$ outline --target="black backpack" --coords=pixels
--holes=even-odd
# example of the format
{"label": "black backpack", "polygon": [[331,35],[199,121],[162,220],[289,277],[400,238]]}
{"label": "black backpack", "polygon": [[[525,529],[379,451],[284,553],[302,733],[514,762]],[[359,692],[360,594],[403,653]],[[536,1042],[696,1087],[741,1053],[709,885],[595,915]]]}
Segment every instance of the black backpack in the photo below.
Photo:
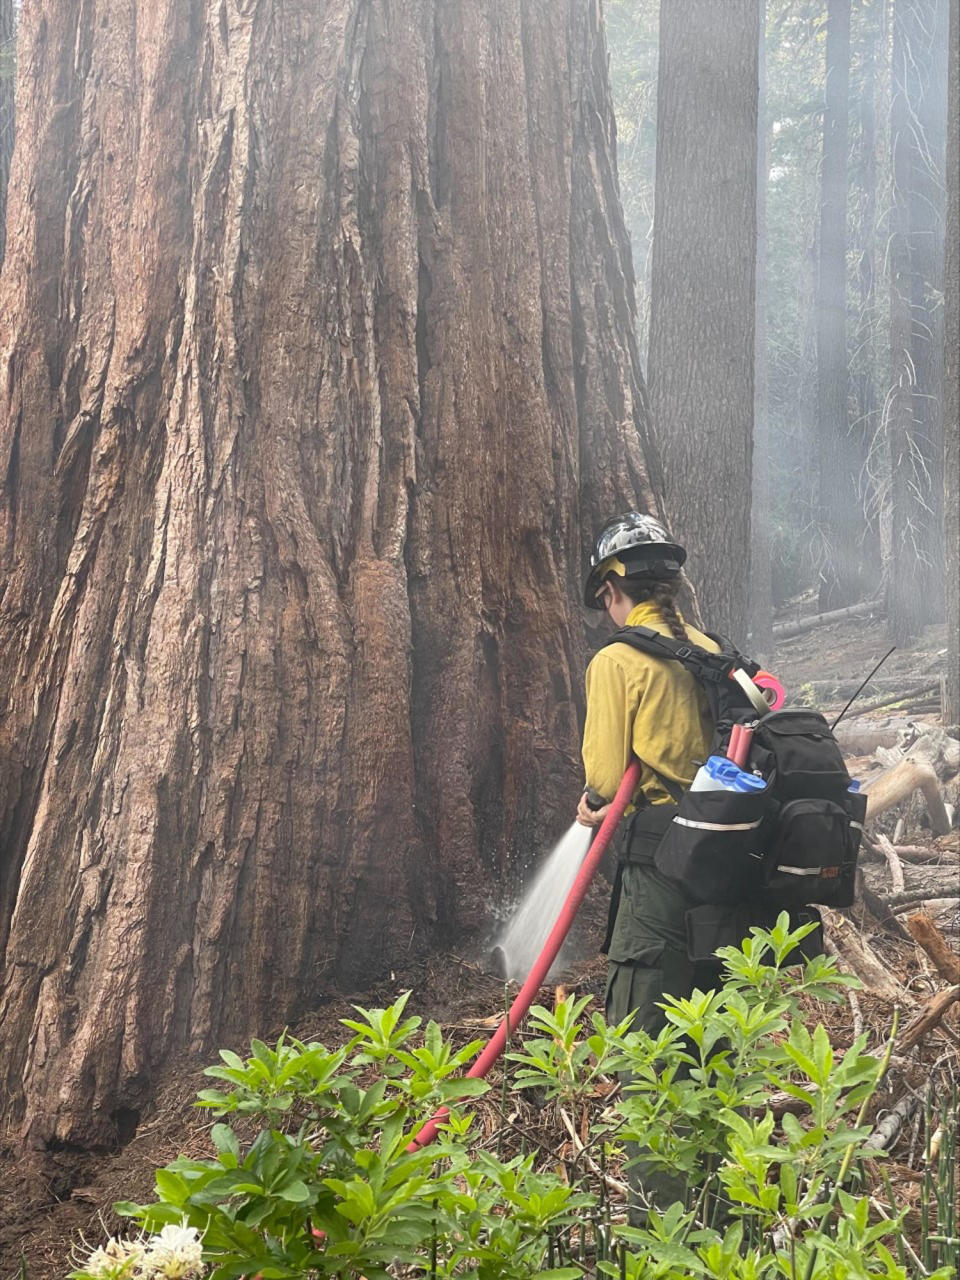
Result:
{"label": "black backpack", "polygon": [[[752,725],[753,737],[746,768],[764,778],[763,791],[688,791],[676,795],[677,810],[653,856],[658,869],[706,908],[729,908],[716,919],[738,916],[734,931],[751,923],[768,923],[781,910],[795,911],[813,903],[842,909],[854,901],[857,860],[867,799],[855,790],[831,727],[819,712],[805,709],[770,711],[750,680],[738,684],[737,671],[753,677],[760,669],[720,636],[710,636],[720,647],[719,654],[679,641],[646,627],[626,627],[615,633],[606,643],[625,643],[651,656],[681,662],[705,691],[715,728],[712,753],[725,756],[734,724]],[[710,920],[710,911],[701,911],[702,920]]]}

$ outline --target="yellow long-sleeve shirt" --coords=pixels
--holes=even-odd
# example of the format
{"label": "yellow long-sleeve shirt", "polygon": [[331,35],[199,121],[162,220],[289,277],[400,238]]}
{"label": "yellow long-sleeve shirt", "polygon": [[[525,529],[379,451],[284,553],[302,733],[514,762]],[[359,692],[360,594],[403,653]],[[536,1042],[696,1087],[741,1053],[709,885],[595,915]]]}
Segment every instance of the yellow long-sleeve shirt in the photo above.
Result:
{"label": "yellow long-sleeve shirt", "polygon": [[[596,653],[586,671],[586,716],[582,752],[587,786],[611,800],[633,754],[643,762],[639,790],[650,804],[670,803],[671,797],[657,777],[657,773],[686,790],[708,753],[713,730],[706,698],[693,676],[677,662],[649,656],[625,644],[612,644]],[[636,605],[627,618],[626,626],[643,625],[669,636],[671,631],[652,601]],[[685,627],[692,643],[716,653],[718,645],[689,624]]]}

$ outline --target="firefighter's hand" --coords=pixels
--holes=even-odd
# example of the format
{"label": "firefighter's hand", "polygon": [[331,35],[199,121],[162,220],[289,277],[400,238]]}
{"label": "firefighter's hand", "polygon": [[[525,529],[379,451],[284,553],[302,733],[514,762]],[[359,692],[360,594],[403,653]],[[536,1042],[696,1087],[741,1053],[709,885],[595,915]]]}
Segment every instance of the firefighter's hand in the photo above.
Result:
{"label": "firefighter's hand", "polygon": [[591,809],[587,802],[587,795],[585,791],[579,800],[576,817],[576,821],[582,825],[589,827],[599,826],[605,818],[611,807],[610,802],[597,809]]}

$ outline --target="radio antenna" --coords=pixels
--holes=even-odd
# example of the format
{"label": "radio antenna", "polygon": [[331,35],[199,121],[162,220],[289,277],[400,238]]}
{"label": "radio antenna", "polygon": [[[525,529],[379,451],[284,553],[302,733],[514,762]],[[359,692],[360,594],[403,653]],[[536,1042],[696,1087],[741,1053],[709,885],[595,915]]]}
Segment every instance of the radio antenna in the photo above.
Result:
{"label": "radio antenna", "polygon": [[851,697],[830,727],[832,732],[849,709],[852,704],[860,694],[879,669],[896,649],[897,646],[893,646],[888,651],[877,663]]}

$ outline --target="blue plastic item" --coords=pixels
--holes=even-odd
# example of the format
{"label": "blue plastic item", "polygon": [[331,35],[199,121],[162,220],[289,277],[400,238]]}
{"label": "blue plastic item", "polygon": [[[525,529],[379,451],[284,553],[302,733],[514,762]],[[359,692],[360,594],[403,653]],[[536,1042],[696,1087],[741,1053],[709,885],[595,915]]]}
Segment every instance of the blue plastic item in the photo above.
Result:
{"label": "blue plastic item", "polygon": [[861,788],[861,784],[860,780],[852,779],[847,790],[854,793],[860,792]]}
{"label": "blue plastic item", "polygon": [[742,769],[733,761],[726,757],[712,754],[699,770],[691,786],[691,791],[720,790],[729,790],[743,793],[761,791],[766,788],[766,783],[761,777]]}

